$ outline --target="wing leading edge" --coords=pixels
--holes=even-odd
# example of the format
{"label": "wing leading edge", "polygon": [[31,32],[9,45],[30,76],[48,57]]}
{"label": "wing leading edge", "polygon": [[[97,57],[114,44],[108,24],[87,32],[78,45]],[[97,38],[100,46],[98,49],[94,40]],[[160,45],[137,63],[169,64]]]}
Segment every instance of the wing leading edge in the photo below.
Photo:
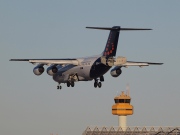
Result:
{"label": "wing leading edge", "polygon": [[53,64],[67,64],[78,65],[79,63],[77,59],[10,59],[10,61],[28,61],[29,63],[36,64],[36,63],[48,65]]}

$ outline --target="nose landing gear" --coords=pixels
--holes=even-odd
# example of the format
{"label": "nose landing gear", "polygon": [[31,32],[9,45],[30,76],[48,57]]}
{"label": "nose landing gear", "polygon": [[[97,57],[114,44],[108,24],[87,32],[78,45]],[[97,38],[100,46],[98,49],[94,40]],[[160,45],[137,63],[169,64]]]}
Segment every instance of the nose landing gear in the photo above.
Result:
{"label": "nose landing gear", "polygon": [[62,89],[62,85],[61,87],[60,82],[57,87],[57,89]]}

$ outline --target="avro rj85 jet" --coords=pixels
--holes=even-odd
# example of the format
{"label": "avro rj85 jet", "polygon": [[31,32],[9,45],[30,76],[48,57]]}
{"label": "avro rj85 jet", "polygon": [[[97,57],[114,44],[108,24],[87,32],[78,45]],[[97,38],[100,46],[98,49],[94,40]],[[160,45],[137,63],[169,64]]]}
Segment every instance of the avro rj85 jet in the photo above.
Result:
{"label": "avro rj85 jet", "polygon": [[44,67],[45,65],[49,66],[46,71],[48,75],[52,76],[53,80],[57,82],[58,82],[57,90],[62,88],[61,83],[66,83],[68,88],[69,87],[73,87],[75,86],[75,82],[82,81],[89,81],[94,80],[94,87],[101,87],[104,80],[103,76],[108,70],[114,66],[110,73],[112,77],[117,77],[122,73],[121,69],[122,67],[135,66],[144,67],[142,66],[157,65],[162,65],[163,63],[142,62],[126,61],[128,60],[124,57],[118,56],[116,59],[116,53],[120,31],[137,30],[150,30],[152,29],[131,28],[122,28],[119,26],[115,26],[111,28],[95,27],[87,27],[85,28],[104,30],[110,30],[109,36],[104,50],[101,54],[95,56],[78,58],[58,59],[10,59],[10,61],[27,61],[33,64],[38,64],[33,70],[34,74],[37,75],[41,75],[44,71]]}

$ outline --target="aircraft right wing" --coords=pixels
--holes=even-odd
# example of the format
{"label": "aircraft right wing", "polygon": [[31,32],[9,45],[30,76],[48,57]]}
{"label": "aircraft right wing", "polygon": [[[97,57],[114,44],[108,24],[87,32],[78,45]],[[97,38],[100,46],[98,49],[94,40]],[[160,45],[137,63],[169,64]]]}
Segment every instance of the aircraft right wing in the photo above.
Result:
{"label": "aircraft right wing", "polygon": [[10,59],[10,61],[28,61],[28,62],[33,64],[37,64],[37,63],[46,65],[57,64],[64,65],[62,64],[67,64],[78,65],[79,63],[77,59]]}

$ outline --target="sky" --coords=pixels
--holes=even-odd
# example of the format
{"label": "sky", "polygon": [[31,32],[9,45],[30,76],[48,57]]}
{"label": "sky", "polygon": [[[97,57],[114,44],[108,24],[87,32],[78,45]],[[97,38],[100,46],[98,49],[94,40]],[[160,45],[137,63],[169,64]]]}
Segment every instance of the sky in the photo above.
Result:
{"label": "sky", "polygon": [[[153,0],[149,1],[139,0],[135,1],[121,0],[107,1],[109,0],[97,1],[93,0],[89,1],[79,0],[72,1],[54,0],[51,1],[47,0],[7,0],[0,0],[0,59],[1,63],[0,78],[0,134],[5,135],[49,135],[50,133],[62,135],[67,135],[82,134],[87,126],[118,126],[118,117],[111,114],[111,108],[114,103],[114,97],[122,91],[126,91],[126,85],[130,84],[130,94],[132,99],[131,103],[134,107],[134,114],[128,117],[127,126],[180,126],[180,121],[179,117],[180,111],[180,69],[179,71],[180,64],[179,60],[180,56],[180,0],[175,0],[171,1],[167,0]],[[94,81],[82,82],[77,82],[74,88],[67,88],[65,84],[62,84],[62,90],[56,90],[57,83],[53,81],[51,77],[44,72],[41,76],[35,76],[32,71],[35,66],[27,62],[10,62],[9,59],[14,58],[72,58],[100,54],[104,49],[109,32],[105,31],[85,29],[86,26],[101,27],[107,27],[118,26],[130,28],[152,28],[152,31],[121,31],[118,44],[117,56],[124,56],[130,61],[137,61],[160,62],[165,63],[160,66],[151,66],[142,68],[134,67],[122,68],[122,73],[118,78],[114,78],[107,72],[101,89],[93,87]]]}

